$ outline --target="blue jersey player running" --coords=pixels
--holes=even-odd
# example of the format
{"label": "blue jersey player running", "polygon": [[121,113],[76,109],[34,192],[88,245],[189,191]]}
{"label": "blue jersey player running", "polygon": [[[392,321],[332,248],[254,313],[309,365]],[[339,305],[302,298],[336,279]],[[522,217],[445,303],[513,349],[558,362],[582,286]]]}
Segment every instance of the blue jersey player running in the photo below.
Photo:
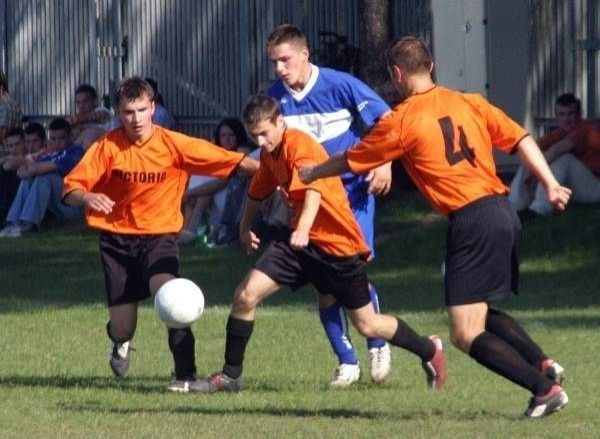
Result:
{"label": "blue jersey player running", "polygon": [[[267,39],[268,56],[279,78],[266,92],[278,101],[287,126],[308,132],[322,144],[329,155],[346,150],[360,141],[360,119],[367,128],[374,125],[378,119],[390,111],[389,107],[372,89],[352,75],[327,68],[320,68],[310,63],[306,37],[300,29],[288,24],[277,26]],[[391,185],[391,164],[387,163],[368,174],[358,175],[348,172],[342,178],[352,210],[374,255],[374,226],[375,204],[374,195],[387,194]],[[325,302],[320,294],[319,301],[320,318],[332,347],[339,360],[339,365],[335,370],[331,385],[335,387],[348,387],[360,378],[359,363],[348,332],[347,318],[343,309],[338,302]],[[371,379],[376,383],[382,382],[390,372],[391,365],[390,348],[383,339],[368,339],[370,370]],[[371,285],[371,298],[376,312],[379,312],[379,302],[375,288]]]}

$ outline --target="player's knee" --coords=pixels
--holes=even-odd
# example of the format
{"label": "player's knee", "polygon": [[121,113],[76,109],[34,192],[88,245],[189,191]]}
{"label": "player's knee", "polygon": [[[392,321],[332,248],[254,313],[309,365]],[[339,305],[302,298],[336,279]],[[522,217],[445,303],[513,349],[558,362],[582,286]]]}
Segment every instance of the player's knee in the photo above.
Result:
{"label": "player's knee", "polygon": [[259,300],[259,296],[248,289],[244,286],[239,288],[236,292],[233,307],[234,311],[246,311],[253,310],[258,304]]}
{"label": "player's knee", "polygon": [[376,332],[376,326],[373,324],[374,322],[362,319],[361,319],[354,322],[354,326],[361,335],[367,338],[373,338],[378,336]]}
{"label": "player's knee", "polygon": [[130,340],[133,338],[135,331],[135,327],[130,326],[132,325],[115,324],[115,322],[111,322],[110,327],[110,337],[114,342],[122,343]]}
{"label": "player's knee", "polygon": [[456,329],[451,331],[450,336],[451,341],[454,346],[458,349],[465,353],[469,353],[471,343],[473,338],[467,331],[457,330]]}

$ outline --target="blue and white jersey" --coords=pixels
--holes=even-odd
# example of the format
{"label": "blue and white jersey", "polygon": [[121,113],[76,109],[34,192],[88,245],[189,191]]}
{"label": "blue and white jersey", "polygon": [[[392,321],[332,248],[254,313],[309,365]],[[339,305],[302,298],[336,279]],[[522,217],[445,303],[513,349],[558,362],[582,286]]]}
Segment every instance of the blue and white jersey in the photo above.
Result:
{"label": "blue and white jersey", "polygon": [[[367,85],[350,74],[327,68],[320,68],[311,64],[312,72],[308,82],[302,91],[291,90],[280,78],[267,90],[267,94],[278,101],[287,126],[307,132],[323,145],[329,155],[349,149],[360,141],[361,121],[367,129],[374,125],[383,114],[390,110],[389,106]],[[347,173],[342,178],[351,206],[372,249],[372,233],[374,210],[374,198],[367,193],[368,185],[364,180],[367,176]]]}

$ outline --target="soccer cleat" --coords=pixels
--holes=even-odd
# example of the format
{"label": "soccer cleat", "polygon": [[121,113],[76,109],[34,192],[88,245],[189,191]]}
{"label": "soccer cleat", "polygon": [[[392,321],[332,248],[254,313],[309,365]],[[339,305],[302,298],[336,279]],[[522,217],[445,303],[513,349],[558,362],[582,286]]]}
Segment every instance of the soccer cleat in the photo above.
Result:
{"label": "soccer cleat", "polygon": [[332,381],[330,382],[330,386],[336,388],[346,388],[359,380],[361,373],[359,364],[352,364],[342,363],[336,368],[334,372]]}
{"label": "soccer cleat", "polygon": [[176,379],[167,385],[167,390],[173,392],[184,393],[188,393],[193,383],[194,383],[198,380],[184,380]]}
{"label": "soccer cleat", "polygon": [[433,342],[436,350],[434,356],[427,362],[423,361],[422,366],[426,374],[429,387],[435,390],[439,390],[444,387],[447,375],[445,359],[443,349],[442,341],[440,337],[436,335],[433,335],[428,338]]}
{"label": "soccer cleat", "polygon": [[371,348],[368,353],[370,364],[370,377],[374,383],[382,383],[387,377],[391,370],[391,355],[389,345],[386,343],[382,348]]}
{"label": "soccer cleat", "polygon": [[123,343],[119,343],[113,342],[112,346],[110,350],[109,361],[110,366],[115,376],[119,378],[124,378],[128,371],[130,363],[130,357],[132,348],[129,341]]}
{"label": "soccer cleat", "polygon": [[531,397],[528,408],[524,414],[524,417],[531,419],[542,418],[562,409],[568,402],[568,396],[561,386],[555,384],[545,396],[535,396]]}
{"label": "soccer cleat", "polygon": [[241,376],[235,379],[228,376],[222,372],[218,372],[207,377],[208,378],[188,382],[189,391],[204,393],[213,393],[221,391],[230,392],[238,392],[242,389],[243,381]]}
{"label": "soccer cleat", "polygon": [[565,371],[563,367],[555,361],[547,357],[540,365],[540,371],[547,377],[552,380],[557,384],[562,384],[565,378]]}

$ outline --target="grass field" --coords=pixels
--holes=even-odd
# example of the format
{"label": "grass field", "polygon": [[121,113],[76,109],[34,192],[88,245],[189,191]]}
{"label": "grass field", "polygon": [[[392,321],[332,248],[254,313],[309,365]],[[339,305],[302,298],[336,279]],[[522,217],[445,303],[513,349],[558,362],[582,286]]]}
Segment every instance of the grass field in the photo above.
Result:
{"label": "grass field", "polygon": [[[596,207],[575,206],[565,214],[524,225],[521,294],[502,306],[519,319],[539,343],[568,370],[566,386],[571,402],[564,411],[540,421],[521,421],[529,396],[527,392],[495,376],[449,345],[440,271],[446,221],[431,213],[416,194],[403,192],[380,207],[378,222],[378,257],[370,269],[371,280],[379,287],[383,309],[400,315],[421,333],[439,333],[445,341],[449,366],[448,386],[441,392],[429,392],[418,360],[404,351],[393,349],[393,371],[387,383],[375,387],[365,375],[353,389],[333,391],[326,387],[335,363],[319,323],[312,290],[282,291],[262,305],[247,353],[244,391],[238,394],[178,395],[165,393],[172,365],[166,342],[166,333],[147,302],[141,311],[130,376],[121,382],[114,380],[107,363],[108,344],[104,331],[106,316],[96,234],[82,227],[55,227],[30,238],[0,240],[0,329],[0,438],[146,438],[345,437],[578,438],[599,438],[600,376],[597,353],[600,345],[600,210]],[[200,375],[213,372],[222,366],[226,318],[233,290],[253,261],[237,250],[202,251],[189,247],[182,249],[182,274],[196,281],[205,291],[207,306],[203,319],[195,325],[197,360]],[[367,373],[365,342],[354,332],[354,340]]]}

